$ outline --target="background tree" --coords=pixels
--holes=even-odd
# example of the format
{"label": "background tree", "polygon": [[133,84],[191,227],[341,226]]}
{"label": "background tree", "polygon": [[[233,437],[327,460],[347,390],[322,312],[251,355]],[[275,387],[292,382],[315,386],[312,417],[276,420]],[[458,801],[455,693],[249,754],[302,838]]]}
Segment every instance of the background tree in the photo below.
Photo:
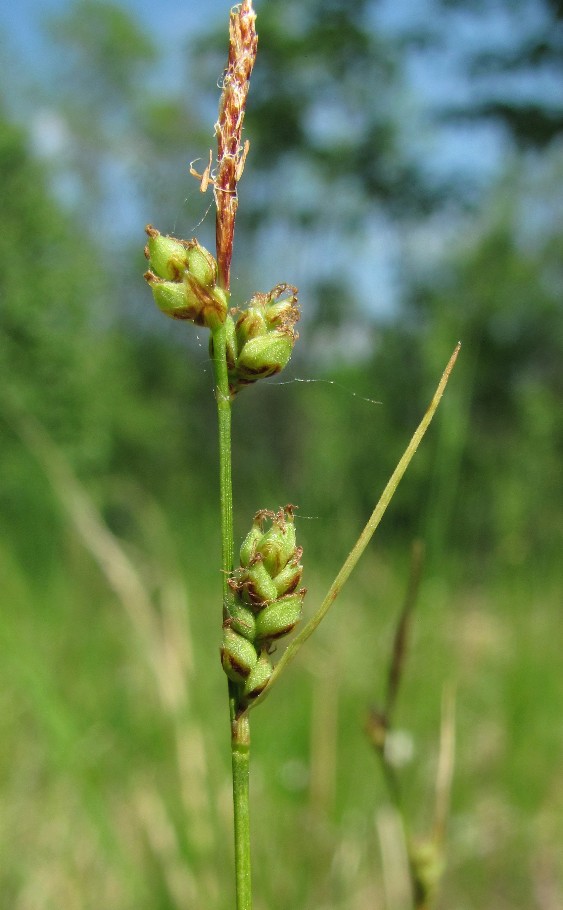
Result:
{"label": "background tree", "polygon": [[[441,5],[447,17],[455,21],[455,13],[465,13],[484,26],[489,17],[497,21],[486,41],[462,53],[462,64],[473,87],[472,96],[466,104],[450,111],[448,116],[473,121],[485,119],[501,124],[519,148],[542,151],[563,133],[563,106],[558,88],[563,76],[563,7],[560,0],[520,0],[514,3],[504,0],[491,9],[477,0],[442,0]],[[500,18],[503,26],[498,28]],[[447,27],[441,34],[447,34]]]}

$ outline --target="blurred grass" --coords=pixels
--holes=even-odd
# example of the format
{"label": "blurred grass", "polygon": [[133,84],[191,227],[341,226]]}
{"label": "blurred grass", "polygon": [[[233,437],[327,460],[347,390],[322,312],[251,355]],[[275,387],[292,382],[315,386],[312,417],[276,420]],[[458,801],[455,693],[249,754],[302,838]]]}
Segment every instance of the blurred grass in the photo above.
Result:
{"label": "blurred grass", "polygon": [[[105,528],[85,490],[77,488],[115,546],[113,558],[130,561],[150,614],[141,628],[70,523],[55,541],[56,561],[36,582],[4,533],[0,546],[4,617],[0,630],[0,769],[2,780],[0,892],[3,906],[21,910],[110,906],[116,910],[201,906],[223,910],[232,906],[228,723],[224,678],[219,665],[219,577],[208,561],[209,538],[204,520],[188,533],[170,528],[156,505],[133,489],[120,488],[121,509],[131,511],[127,537],[122,540]],[[458,741],[446,879],[438,906],[460,908],[554,908],[561,906],[563,824],[562,729],[560,719],[560,578],[535,577],[528,571],[499,574],[494,582],[460,589],[443,575],[429,574],[423,582],[396,721],[414,755],[401,771],[414,831],[423,834],[430,828],[443,686],[453,680],[457,686]],[[407,574],[401,561],[376,543],[304,654],[253,718],[253,834],[257,910],[385,907],[378,832],[388,799],[363,728],[368,708],[382,698],[388,655]],[[326,566],[307,564],[308,607],[317,602],[332,579]]]}

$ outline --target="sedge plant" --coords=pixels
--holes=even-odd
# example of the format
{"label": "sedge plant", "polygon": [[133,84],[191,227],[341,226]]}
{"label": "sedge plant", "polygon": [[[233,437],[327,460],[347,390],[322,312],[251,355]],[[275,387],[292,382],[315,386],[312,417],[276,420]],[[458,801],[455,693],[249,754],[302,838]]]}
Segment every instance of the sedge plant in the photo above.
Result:
{"label": "sedge plant", "polygon": [[255,294],[245,304],[231,300],[230,277],[238,199],[237,190],[247,159],[250,143],[241,139],[250,79],[257,53],[256,17],[251,0],[245,0],[230,12],[229,49],[215,132],[218,151],[201,174],[190,168],[202,191],[212,188],[216,211],[216,250],[214,256],[195,239],[185,240],[163,235],[149,224],[145,252],[150,265],[145,277],[158,307],[168,316],[209,329],[218,420],[222,590],[222,627],[221,664],[227,678],[231,742],[234,822],[236,909],[248,910],[252,907],[249,786],[250,764],[250,713],[264,699],[330,608],[375,531],[439,403],[458,352],[458,344],[446,368],[431,403],[367,523],[321,604],[274,664],[272,660],[273,645],[293,630],[301,619],[305,590],[302,586],[302,550],[296,539],[293,505],[276,510],[258,509],[235,560],[231,458],[231,417],[238,396],[255,383],[278,373],[288,364],[298,335],[294,327],[299,319],[298,290],[288,283],[278,283],[270,292]]}

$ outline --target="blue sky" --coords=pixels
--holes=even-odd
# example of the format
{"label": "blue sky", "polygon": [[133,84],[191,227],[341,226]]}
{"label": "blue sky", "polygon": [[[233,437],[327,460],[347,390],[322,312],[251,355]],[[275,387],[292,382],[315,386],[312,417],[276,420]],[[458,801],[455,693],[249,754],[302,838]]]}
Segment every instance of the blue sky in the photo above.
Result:
{"label": "blue sky", "polygon": [[[543,4],[533,0],[518,5],[518,17],[508,17],[499,3],[486,4],[480,13],[471,15],[461,10],[448,11],[447,17],[434,0],[380,0],[373,6],[375,22],[392,33],[431,26],[442,30],[446,37],[444,47],[422,52],[410,51],[406,59],[406,70],[413,96],[422,107],[431,107],[444,102],[461,102],[479,95],[479,81],[474,79],[471,84],[460,75],[459,64],[461,56],[472,49],[512,45],[519,39],[513,28],[519,23],[528,29],[541,26],[544,19]],[[44,34],[43,25],[49,17],[71,7],[76,0],[6,0],[0,7],[0,42],[11,51],[11,61],[16,63],[22,71],[40,76],[42,66],[54,50]],[[119,0],[120,4],[137,16],[150,31],[157,45],[172,47],[179,54],[191,32],[226,18],[229,6],[225,0]],[[535,74],[533,79],[511,76],[498,80],[523,98],[533,98],[537,93],[561,103],[561,86],[556,74],[547,71]],[[459,152],[459,147],[467,149],[467,138],[462,129],[457,139],[454,130],[449,130],[450,148],[444,148],[446,165],[448,157],[454,160]],[[254,0],[258,14],[268,0]],[[174,69],[174,57],[172,53],[170,67]]]}
{"label": "blue sky", "polygon": [[[9,47],[11,61],[20,72],[40,78],[42,68],[56,50],[46,37],[42,26],[50,16],[60,13],[73,4],[73,0],[21,0],[0,5],[0,34],[4,35],[4,45]],[[225,17],[230,5],[223,0],[120,0],[121,4],[135,14],[150,31],[157,45],[172,47],[179,56],[189,34]],[[423,109],[444,102],[466,100],[468,91],[467,82],[459,76],[455,51],[451,47],[431,54],[410,52],[407,61],[407,71],[414,102]],[[498,134],[486,129],[476,133],[474,126],[469,132],[458,127],[442,131],[440,138],[440,155],[433,159],[439,170],[448,170],[468,162],[485,173],[494,171],[500,151]],[[374,8],[378,21],[392,32],[409,27],[425,26],[435,21],[435,9],[432,0],[383,0]],[[457,15],[453,19],[458,45],[468,47],[485,41],[483,21],[466,15]],[[506,34],[506,19],[489,11],[487,15],[486,34],[490,40],[501,40]],[[170,67],[172,77],[175,69],[175,53],[168,55]],[[259,16],[261,6],[268,0],[257,0],[256,7]],[[481,147],[481,151],[473,147],[476,141]]]}
{"label": "blue sky", "polygon": [[[178,37],[186,35],[191,28],[200,29],[205,20],[223,15],[229,8],[229,4],[221,0],[206,0],[202,2],[190,0],[129,0],[119,0],[119,4],[138,16],[152,31],[158,43],[177,41]],[[9,36],[9,43],[21,54],[22,62],[27,66],[38,68],[41,64],[42,55],[49,52],[42,31],[42,25],[49,16],[59,13],[73,5],[73,0],[18,0],[18,2],[7,2],[0,4],[0,27],[2,35]]]}
{"label": "blue sky", "polygon": [[[229,4],[221,0],[121,0],[120,4],[135,14],[150,32],[157,46],[173,47],[174,52],[168,55],[166,78],[181,74],[180,60],[189,34],[222,19],[226,27]],[[26,74],[31,84],[41,78],[41,71],[58,51],[52,40],[45,37],[44,24],[48,19],[73,5],[73,0],[13,0],[10,8],[6,3],[0,10],[0,27],[9,40],[11,56],[17,62],[17,70]],[[412,137],[437,175],[469,163],[484,173],[495,166],[499,150],[496,136],[486,131],[465,132],[457,128],[446,132],[446,140],[424,131]],[[377,286],[374,306],[384,310],[392,310],[396,296],[393,262],[399,254],[397,236],[378,215],[373,219],[365,253],[369,266],[364,272],[366,287],[364,297],[371,298],[373,285]],[[444,97],[443,86],[447,85],[450,96],[461,89],[455,76],[453,61],[442,54],[433,61],[412,54],[408,62],[414,111],[432,104],[435,98]],[[391,31],[418,23],[425,25],[431,12],[432,0],[383,0],[376,10],[379,26],[382,20]],[[31,109],[31,118],[28,122],[43,154],[57,154],[57,144],[64,146],[64,130],[49,110],[43,110],[31,92],[27,102]],[[116,198],[113,211],[108,211],[106,216],[118,233],[153,217],[136,210],[135,198],[125,192],[123,200]],[[306,281],[310,261],[326,259],[326,248],[318,249],[309,241],[304,247],[303,261],[293,261],[297,284]],[[285,247],[289,238],[271,236],[257,258],[279,268],[272,260],[272,250],[277,250],[279,259],[296,254]],[[432,230],[427,226],[425,234],[420,236],[414,230],[411,239],[414,248],[422,242],[425,254],[434,250],[439,255],[441,230],[437,224]],[[331,258],[335,264],[346,255],[333,236]],[[260,10],[269,0],[255,0],[259,28]],[[117,196],[122,176],[118,175],[116,180]],[[73,186],[58,187],[72,194]],[[183,219],[187,213],[178,211],[179,221]],[[201,201],[191,197],[190,206]]]}

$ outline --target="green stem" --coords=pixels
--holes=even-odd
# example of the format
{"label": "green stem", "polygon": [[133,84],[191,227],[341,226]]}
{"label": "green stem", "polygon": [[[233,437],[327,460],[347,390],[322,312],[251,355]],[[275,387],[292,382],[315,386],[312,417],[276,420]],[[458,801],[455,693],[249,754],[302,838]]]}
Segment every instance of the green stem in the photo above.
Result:
{"label": "green stem", "polygon": [[[231,401],[228,377],[226,347],[226,328],[224,323],[212,330],[217,409],[218,417],[222,557],[223,592],[223,619],[228,616],[233,597],[228,581],[233,571],[234,551],[231,440]],[[235,683],[229,682],[229,702],[231,725],[231,743],[233,790],[235,862],[236,910],[252,910],[251,881],[249,795],[250,737],[248,717],[237,718],[237,696]]]}
{"label": "green stem", "polygon": [[251,877],[250,832],[249,796],[250,747],[250,737],[248,717],[245,715],[234,721],[232,728],[232,765],[234,820],[235,854],[236,910],[251,910],[252,904]]}
{"label": "green stem", "polygon": [[226,615],[232,597],[228,583],[228,579],[233,570],[234,550],[231,445],[231,403],[228,377],[226,347],[226,328],[224,323],[212,331],[218,422],[219,451],[221,527],[223,588],[223,608]]}

